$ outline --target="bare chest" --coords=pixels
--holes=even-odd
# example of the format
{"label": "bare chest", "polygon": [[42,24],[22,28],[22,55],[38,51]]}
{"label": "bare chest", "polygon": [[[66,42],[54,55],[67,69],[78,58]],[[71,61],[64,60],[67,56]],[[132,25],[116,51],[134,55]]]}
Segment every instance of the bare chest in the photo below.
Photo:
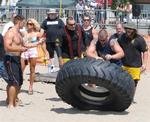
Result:
{"label": "bare chest", "polygon": [[18,32],[14,33],[13,44],[18,45],[22,45],[23,41],[23,39],[21,33],[16,33]]}

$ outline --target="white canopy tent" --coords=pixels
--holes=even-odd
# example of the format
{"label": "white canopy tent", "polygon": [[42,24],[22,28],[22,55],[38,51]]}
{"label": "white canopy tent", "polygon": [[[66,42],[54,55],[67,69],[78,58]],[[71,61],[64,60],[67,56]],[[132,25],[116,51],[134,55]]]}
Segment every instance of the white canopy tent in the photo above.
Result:
{"label": "white canopy tent", "polygon": [[16,6],[16,3],[19,1],[17,0],[2,0],[1,5],[2,6]]}

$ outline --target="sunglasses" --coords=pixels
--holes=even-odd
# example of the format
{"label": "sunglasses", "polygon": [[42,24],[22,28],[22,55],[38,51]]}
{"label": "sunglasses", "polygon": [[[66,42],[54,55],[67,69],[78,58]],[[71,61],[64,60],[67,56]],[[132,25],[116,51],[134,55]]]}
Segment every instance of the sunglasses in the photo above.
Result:
{"label": "sunglasses", "polygon": [[83,21],[90,21],[90,19],[83,19]]}
{"label": "sunglasses", "polygon": [[105,42],[105,40],[101,40],[99,39],[100,42]]}
{"label": "sunglasses", "polygon": [[69,26],[74,26],[75,24],[76,23],[70,24],[68,23]]}
{"label": "sunglasses", "polygon": [[33,25],[33,23],[27,23],[27,25]]}

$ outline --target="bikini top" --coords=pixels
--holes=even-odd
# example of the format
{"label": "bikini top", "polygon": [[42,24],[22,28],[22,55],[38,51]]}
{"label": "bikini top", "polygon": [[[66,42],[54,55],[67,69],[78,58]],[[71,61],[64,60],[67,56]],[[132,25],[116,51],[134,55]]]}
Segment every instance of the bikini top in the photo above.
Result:
{"label": "bikini top", "polygon": [[38,41],[37,38],[38,37],[32,37],[31,39],[31,43],[34,43]]}

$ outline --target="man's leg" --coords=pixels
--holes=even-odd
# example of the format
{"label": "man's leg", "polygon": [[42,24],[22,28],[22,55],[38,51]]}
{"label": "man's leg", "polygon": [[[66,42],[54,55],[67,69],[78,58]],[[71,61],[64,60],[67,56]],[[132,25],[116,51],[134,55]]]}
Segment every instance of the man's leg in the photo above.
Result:
{"label": "man's leg", "polygon": [[8,86],[8,97],[9,95],[8,100],[8,108],[12,108],[15,107],[15,103],[17,91],[17,87],[15,86]]}
{"label": "man's leg", "polygon": [[135,84],[135,86],[136,88],[139,80],[134,80]]}
{"label": "man's leg", "polygon": [[7,85],[6,89],[7,95],[6,102],[8,106],[9,100],[9,91],[8,93],[9,89],[9,85]]}
{"label": "man's leg", "polygon": [[20,92],[21,86],[17,86],[17,91],[16,95],[15,106],[22,104],[22,103],[21,99],[19,99],[18,95]]}

